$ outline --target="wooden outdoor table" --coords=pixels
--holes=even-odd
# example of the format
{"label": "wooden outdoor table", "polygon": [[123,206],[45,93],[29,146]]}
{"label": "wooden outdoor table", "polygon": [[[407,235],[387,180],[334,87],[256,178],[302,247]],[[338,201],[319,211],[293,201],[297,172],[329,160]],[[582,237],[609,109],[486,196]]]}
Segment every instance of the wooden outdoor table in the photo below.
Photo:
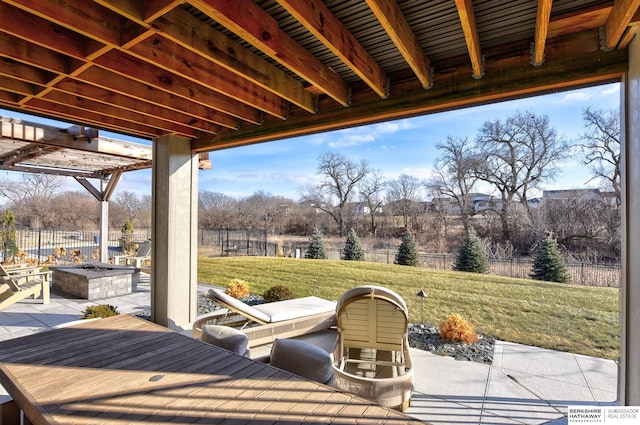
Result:
{"label": "wooden outdoor table", "polygon": [[339,424],[370,423],[400,424],[420,422],[403,414],[314,382],[308,381],[266,364],[260,363],[199,341],[137,317],[125,314],[0,342],[0,382],[33,424],[104,424],[219,423],[224,422],[243,423],[334,423]]}

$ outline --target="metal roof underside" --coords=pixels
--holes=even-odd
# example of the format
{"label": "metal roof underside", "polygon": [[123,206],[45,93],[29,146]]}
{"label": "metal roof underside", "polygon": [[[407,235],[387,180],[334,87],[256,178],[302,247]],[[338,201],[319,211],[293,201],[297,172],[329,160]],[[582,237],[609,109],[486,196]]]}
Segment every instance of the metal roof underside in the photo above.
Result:
{"label": "metal roof underside", "polygon": [[103,129],[148,139],[172,135],[191,139],[193,151],[204,152],[382,121],[620,80],[628,68],[626,48],[640,23],[637,11],[640,1],[533,0],[326,0],[193,0],[187,3],[173,0],[136,1],[118,0],[3,0],[0,4],[0,107],[70,122],[85,128]]}

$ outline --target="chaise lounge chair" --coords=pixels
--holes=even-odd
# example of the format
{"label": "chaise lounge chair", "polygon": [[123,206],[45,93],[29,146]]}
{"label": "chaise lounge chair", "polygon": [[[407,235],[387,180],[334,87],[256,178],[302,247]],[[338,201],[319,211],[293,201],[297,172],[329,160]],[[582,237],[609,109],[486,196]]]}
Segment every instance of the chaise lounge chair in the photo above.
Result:
{"label": "chaise lounge chair", "polygon": [[28,297],[36,298],[41,297],[44,305],[50,302],[50,292],[51,272],[47,271],[41,272],[38,267],[9,267],[8,269],[0,264],[0,310]]}
{"label": "chaise lounge chair", "polygon": [[388,289],[376,286],[360,286],[345,292],[339,300],[337,306],[338,346],[334,355],[335,386],[340,389],[366,398],[378,404],[403,410],[408,407],[413,390],[413,380],[414,372],[408,344],[408,311],[405,301],[396,293]]}
{"label": "chaise lounge chair", "polygon": [[[336,306],[335,302],[312,296],[251,306],[232,297],[221,290],[213,288],[205,295],[226,309],[199,317],[193,324],[193,335],[196,339],[201,337],[203,326],[210,324],[224,324],[230,326],[242,326],[242,331],[249,337],[249,347],[253,347],[271,343],[277,338],[291,338],[328,329],[336,324],[335,310]],[[242,318],[240,322],[228,319],[230,312]]]}

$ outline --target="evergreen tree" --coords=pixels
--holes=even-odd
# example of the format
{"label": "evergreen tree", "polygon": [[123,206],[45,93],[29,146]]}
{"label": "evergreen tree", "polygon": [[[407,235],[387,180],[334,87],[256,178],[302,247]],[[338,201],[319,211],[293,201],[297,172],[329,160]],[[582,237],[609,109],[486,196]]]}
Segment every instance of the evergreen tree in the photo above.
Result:
{"label": "evergreen tree", "polygon": [[483,249],[479,238],[473,228],[470,228],[464,238],[463,244],[458,251],[455,262],[453,266],[453,270],[460,271],[478,273],[485,273],[488,271],[486,254]]}
{"label": "evergreen tree", "polygon": [[4,261],[16,255],[17,251],[16,239],[17,235],[15,225],[15,215],[11,210],[7,209],[2,216],[0,223],[0,247],[2,251],[2,256]]}
{"label": "evergreen tree", "polygon": [[418,266],[418,254],[415,239],[413,235],[407,230],[403,236],[401,244],[396,255],[394,263],[401,265],[414,266]]}
{"label": "evergreen tree", "polygon": [[546,239],[542,243],[537,252],[532,269],[531,278],[538,280],[554,282],[569,282],[569,275],[564,260],[558,246],[557,241],[553,238],[551,234],[548,234]]}
{"label": "evergreen tree", "polygon": [[305,256],[305,258],[312,259],[326,259],[327,257],[323,236],[319,229],[316,228],[310,239]]}
{"label": "evergreen tree", "polygon": [[342,256],[342,260],[364,261],[364,251],[362,247],[361,242],[356,232],[352,228],[348,234]]}

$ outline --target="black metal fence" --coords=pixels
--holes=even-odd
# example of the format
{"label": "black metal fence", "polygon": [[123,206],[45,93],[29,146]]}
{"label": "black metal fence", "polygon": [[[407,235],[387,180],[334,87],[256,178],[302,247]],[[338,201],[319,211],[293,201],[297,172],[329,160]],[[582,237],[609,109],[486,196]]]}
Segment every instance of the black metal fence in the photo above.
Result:
{"label": "black metal fence", "polygon": [[[99,233],[92,232],[64,230],[22,229],[17,231],[17,250],[29,259],[37,258],[42,263],[73,262],[90,262],[98,259]],[[262,230],[244,230],[222,229],[220,230],[199,230],[198,235],[200,256],[208,257],[231,256],[275,256],[282,255],[276,244],[268,242],[266,232]],[[568,262],[567,267],[572,285],[619,287],[621,270],[620,264],[597,264],[581,262]],[[489,259],[489,274],[522,278],[529,278],[533,264],[532,259],[511,259],[505,260]],[[451,270],[455,259],[455,254],[419,254],[419,266],[445,270]],[[393,264],[397,250],[387,249],[365,251],[365,261]],[[108,257],[122,255],[122,233],[113,231],[108,238]],[[289,255],[304,259],[307,243],[301,243],[291,247]],[[133,241],[137,243],[147,242],[150,238],[150,229],[144,229],[133,234]],[[342,248],[334,247],[327,250],[329,259],[341,259]],[[6,261],[5,253],[0,250],[0,261]]]}
{"label": "black metal fence", "polygon": [[247,230],[220,229],[221,230],[200,230],[198,236],[199,246],[201,251],[208,251],[208,256],[262,256],[273,255],[268,249],[266,230]]}
{"label": "black metal fence", "polygon": [[[82,231],[37,229],[18,229],[16,233],[17,256],[32,259],[38,259],[40,263],[79,262],[87,262],[99,260],[98,254],[100,238],[99,233]],[[114,232],[108,234],[108,257],[122,255],[122,233]],[[134,242],[139,243],[148,241],[150,237],[146,229],[143,233],[134,233],[132,237]],[[8,253],[2,251],[0,255],[1,261],[6,261]]]}
{"label": "black metal fence", "polygon": [[[580,262],[569,262],[565,265],[570,276],[570,283],[587,286],[596,286],[619,287],[620,283],[621,269],[620,264],[599,264]],[[493,259],[488,259],[489,274],[519,278],[529,278],[532,271],[533,263],[532,259],[521,258],[523,259],[509,259],[505,260]],[[419,254],[419,266],[445,270],[451,270],[455,260],[456,254],[429,254]],[[393,264],[395,258],[396,250],[369,250],[365,252],[365,261]],[[339,259],[343,250],[335,248],[327,251],[329,259]]]}

